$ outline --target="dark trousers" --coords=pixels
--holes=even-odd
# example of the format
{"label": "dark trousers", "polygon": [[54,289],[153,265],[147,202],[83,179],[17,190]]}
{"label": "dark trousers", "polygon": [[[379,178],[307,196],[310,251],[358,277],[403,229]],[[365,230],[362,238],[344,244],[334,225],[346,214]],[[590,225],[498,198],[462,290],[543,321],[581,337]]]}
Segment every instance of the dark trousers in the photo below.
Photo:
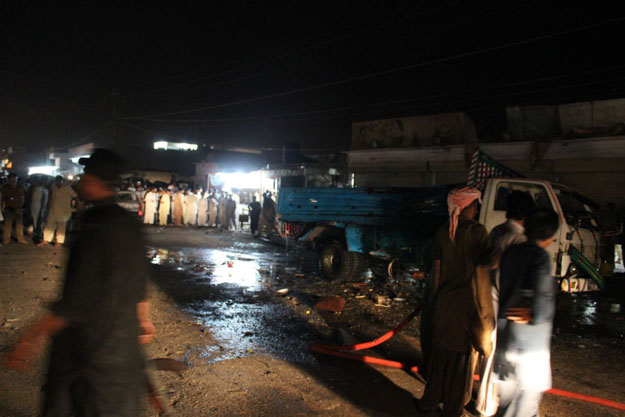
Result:
{"label": "dark trousers", "polygon": [[471,395],[474,371],[477,360],[477,352],[455,352],[434,347],[431,352],[428,369],[428,378],[424,394],[418,404],[422,412],[430,412],[435,410],[439,403],[443,403],[442,416],[457,417],[462,415],[464,407],[471,399]]}
{"label": "dark trousers", "polygon": [[500,401],[499,407],[495,417],[534,417],[538,416],[539,404],[542,397],[542,392],[538,391],[530,391],[521,389],[515,381],[505,381],[497,384]]}

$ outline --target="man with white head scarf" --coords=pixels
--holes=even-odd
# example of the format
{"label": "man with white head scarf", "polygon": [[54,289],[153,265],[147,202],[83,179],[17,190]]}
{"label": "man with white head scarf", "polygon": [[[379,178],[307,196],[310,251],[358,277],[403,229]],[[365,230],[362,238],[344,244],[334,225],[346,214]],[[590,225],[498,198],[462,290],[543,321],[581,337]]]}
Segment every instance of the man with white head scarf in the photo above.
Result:
{"label": "man with white head scarf", "polygon": [[478,353],[490,352],[490,346],[484,335],[483,327],[494,326],[494,317],[488,274],[482,274],[486,284],[478,287],[478,266],[487,264],[491,261],[486,229],[475,220],[481,196],[480,191],[474,188],[465,187],[451,191],[448,196],[449,221],[440,228],[435,237],[432,248],[432,257],[434,264],[432,289],[434,310],[433,315],[431,349],[427,365],[427,384],[423,396],[419,402],[419,409],[423,414],[435,411],[439,403],[443,403],[443,415],[448,416],[461,416],[464,408],[471,398],[472,381]]}

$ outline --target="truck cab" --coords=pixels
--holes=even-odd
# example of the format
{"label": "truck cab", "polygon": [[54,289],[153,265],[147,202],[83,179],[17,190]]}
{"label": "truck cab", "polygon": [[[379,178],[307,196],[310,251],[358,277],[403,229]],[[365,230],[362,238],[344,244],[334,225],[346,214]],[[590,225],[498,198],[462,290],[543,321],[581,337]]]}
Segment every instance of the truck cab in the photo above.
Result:
{"label": "truck cab", "polygon": [[516,190],[529,193],[539,207],[554,209],[560,219],[560,226],[551,245],[547,249],[552,260],[552,273],[559,283],[562,290],[568,292],[596,291],[603,286],[603,281],[595,269],[599,266],[599,234],[596,216],[597,205],[589,199],[566,186],[546,181],[522,178],[492,178],[487,181],[483,194],[479,220],[489,232],[496,226],[505,221],[506,205],[506,196],[512,191]]}

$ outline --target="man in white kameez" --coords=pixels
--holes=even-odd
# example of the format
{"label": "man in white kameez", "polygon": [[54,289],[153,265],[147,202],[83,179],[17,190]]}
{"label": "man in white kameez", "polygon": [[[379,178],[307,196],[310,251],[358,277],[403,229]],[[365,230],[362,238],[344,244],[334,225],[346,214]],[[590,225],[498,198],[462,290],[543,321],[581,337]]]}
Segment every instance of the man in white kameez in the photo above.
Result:
{"label": "man in white kameez", "polygon": [[67,223],[71,217],[72,209],[72,201],[77,198],[77,194],[69,185],[65,185],[63,177],[57,176],[54,183],[51,188],[49,195],[48,206],[48,213],[44,233],[44,239],[36,246],[43,246],[55,240],[55,246],[57,247],[61,245],[65,242],[65,238]]}
{"label": "man in white kameez", "polygon": [[157,211],[158,195],[155,188],[151,188],[144,196],[144,205],[145,209],[144,224],[148,224],[153,225],[155,220],[155,216]]}
{"label": "man in white kameez", "polygon": [[214,227],[216,222],[217,216],[217,206],[218,204],[214,193],[211,193],[209,197],[208,212],[209,216],[208,217],[208,223],[209,227]]}
{"label": "man in white kameez", "polygon": [[208,207],[208,199],[206,198],[205,191],[200,194],[198,205],[198,210],[197,223],[198,227],[202,227],[206,226],[207,221]]}
{"label": "man in white kameez", "polygon": [[185,225],[196,225],[197,221],[198,205],[198,196],[192,191],[194,190],[189,190],[187,194],[185,195],[184,200],[185,207],[184,208],[184,221]]}
{"label": "man in white kameez", "polygon": [[159,225],[163,226],[167,226],[168,222],[168,216],[170,215],[171,205],[171,198],[169,190],[163,190],[160,197],[159,206]]}

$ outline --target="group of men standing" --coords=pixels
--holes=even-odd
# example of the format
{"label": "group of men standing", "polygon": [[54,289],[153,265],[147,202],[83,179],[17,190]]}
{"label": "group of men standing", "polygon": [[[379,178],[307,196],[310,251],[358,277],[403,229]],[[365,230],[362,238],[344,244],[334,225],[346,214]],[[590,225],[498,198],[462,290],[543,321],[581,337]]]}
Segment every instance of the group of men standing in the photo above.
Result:
{"label": "group of men standing", "polygon": [[16,238],[19,243],[25,244],[28,242],[24,238],[24,224],[26,220],[29,225],[26,232],[34,238],[40,240],[37,246],[44,246],[53,242],[56,247],[62,245],[65,241],[67,227],[77,200],[77,195],[70,185],[66,184],[63,177],[57,176],[49,187],[43,180],[36,178],[32,180],[27,191],[18,181],[17,174],[11,173],[8,177],[8,181],[0,190],[2,209],[2,217],[4,217],[3,236],[3,244],[9,244],[14,226]]}
{"label": "group of men standing", "polygon": [[418,407],[422,415],[434,415],[442,402],[442,416],[460,416],[472,397],[474,373],[480,375],[480,384],[475,400],[475,409],[482,415],[511,417],[536,416],[542,393],[551,387],[550,354],[550,340],[555,307],[556,284],[552,276],[549,256],[546,251],[559,227],[559,217],[553,210],[536,208],[533,198],[526,192],[514,191],[507,198],[506,222],[487,233],[485,227],[476,221],[481,194],[478,190],[469,187],[452,191],[448,197],[449,220],[436,234],[432,248],[432,273],[424,296],[421,321],[421,342],[424,359],[422,372],[428,381]]}
{"label": "group of men standing", "polygon": [[[195,190],[190,188],[185,189],[172,187],[167,189],[159,189],[153,187],[145,191],[137,191],[144,208],[143,223],[151,225],[156,224],[163,226],[172,225],[177,226],[218,227],[223,229],[236,230],[237,226],[238,213],[237,209],[241,207],[239,194],[215,191],[206,192],[199,189]],[[256,235],[258,231],[266,230],[269,234],[274,224],[276,212],[275,205],[270,192],[264,192],[263,197],[263,206],[257,201],[256,196],[252,196],[252,201],[248,205],[251,233]]]}
{"label": "group of men standing", "polygon": [[205,192],[200,189],[196,190],[190,188],[184,189],[172,188],[163,190],[153,187],[144,192],[138,191],[139,198],[143,205],[144,209],[143,223],[151,225],[156,224],[163,226],[171,225],[178,226],[184,225],[202,227],[219,227],[236,229],[236,214],[238,195],[224,192]]}

